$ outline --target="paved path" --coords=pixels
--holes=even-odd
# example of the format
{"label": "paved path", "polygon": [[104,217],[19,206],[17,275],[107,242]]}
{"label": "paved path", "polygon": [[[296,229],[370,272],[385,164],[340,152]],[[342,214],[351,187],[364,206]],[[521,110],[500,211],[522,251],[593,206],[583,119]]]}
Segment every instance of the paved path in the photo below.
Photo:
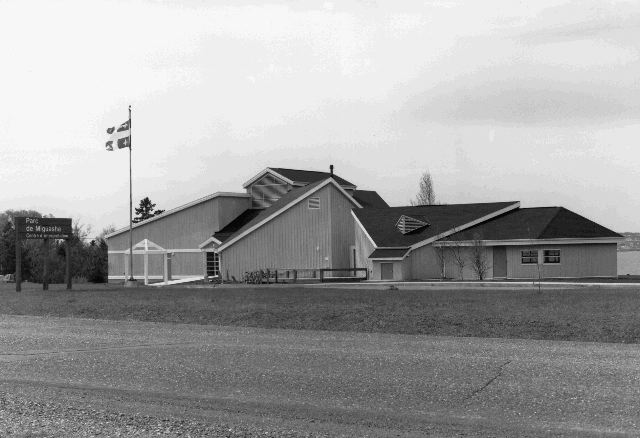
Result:
{"label": "paved path", "polygon": [[105,436],[423,436],[565,436],[640,435],[640,347],[636,345],[438,337],[258,329],[34,317],[0,316],[0,435],[46,433],[38,436],[92,436],[102,431]]}

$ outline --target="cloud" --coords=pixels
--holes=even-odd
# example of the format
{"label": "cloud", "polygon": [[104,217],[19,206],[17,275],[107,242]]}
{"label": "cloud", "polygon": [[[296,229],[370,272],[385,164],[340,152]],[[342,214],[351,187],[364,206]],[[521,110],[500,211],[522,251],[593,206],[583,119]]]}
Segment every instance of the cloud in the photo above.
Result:
{"label": "cloud", "polygon": [[[608,18],[584,22],[574,23],[567,25],[561,25],[528,31],[520,35],[521,40],[526,43],[533,43],[538,44],[586,39],[594,39],[599,38],[611,40],[620,33],[629,33],[637,35],[640,31],[640,17],[632,17],[623,20],[619,20],[614,18]],[[638,42],[633,38],[623,38],[628,43],[633,44]]]}
{"label": "cloud", "polygon": [[556,81],[541,79],[517,79],[480,82],[473,84],[460,81],[434,88],[410,100],[406,108],[421,120],[448,123],[490,123],[494,124],[557,125],[591,123],[604,123],[640,117],[640,93],[637,88],[632,90],[611,85],[597,86],[592,83],[580,83]]}
{"label": "cloud", "polygon": [[609,2],[581,0],[580,2],[572,2],[559,6],[542,10],[533,21],[528,22],[524,29],[520,28],[515,38],[526,44],[543,44],[581,40],[605,40],[618,45],[630,45],[637,46],[640,38],[640,3],[615,1]]}

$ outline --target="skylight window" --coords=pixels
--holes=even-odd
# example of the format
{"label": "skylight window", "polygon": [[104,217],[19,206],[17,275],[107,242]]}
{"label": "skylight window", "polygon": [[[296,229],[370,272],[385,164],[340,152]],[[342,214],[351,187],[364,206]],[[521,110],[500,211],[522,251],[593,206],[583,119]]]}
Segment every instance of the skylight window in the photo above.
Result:
{"label": "skylight window", "polygon": [[424,227],[429,225],[427,222],[414,218],[404,215],[402,215],[397,222],[396,226],[402,234],[407,234],[416,230]]}

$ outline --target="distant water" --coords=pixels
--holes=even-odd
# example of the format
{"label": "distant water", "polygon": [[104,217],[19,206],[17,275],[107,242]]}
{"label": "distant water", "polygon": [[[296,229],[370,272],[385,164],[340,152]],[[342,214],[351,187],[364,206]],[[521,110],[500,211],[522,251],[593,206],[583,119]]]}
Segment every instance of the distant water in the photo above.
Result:
{"label": "distant water", "polygon": [[640,251],[621,251],[617,253],[618,275],[622,275],[631,274],[640,275]]}

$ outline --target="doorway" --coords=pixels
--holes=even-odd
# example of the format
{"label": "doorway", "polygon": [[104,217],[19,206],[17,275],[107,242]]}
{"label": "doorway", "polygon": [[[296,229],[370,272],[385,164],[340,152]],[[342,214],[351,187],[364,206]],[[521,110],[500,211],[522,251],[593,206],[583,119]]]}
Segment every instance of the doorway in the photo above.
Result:
{"label": "doorway", "polygon": [[381,263],[381,280],[393,280],[393,263]]}
{"label": "doorway", "polygon": [[493,249],[493,278],[507,278],[507,269],[506,246],[494,246]]}

